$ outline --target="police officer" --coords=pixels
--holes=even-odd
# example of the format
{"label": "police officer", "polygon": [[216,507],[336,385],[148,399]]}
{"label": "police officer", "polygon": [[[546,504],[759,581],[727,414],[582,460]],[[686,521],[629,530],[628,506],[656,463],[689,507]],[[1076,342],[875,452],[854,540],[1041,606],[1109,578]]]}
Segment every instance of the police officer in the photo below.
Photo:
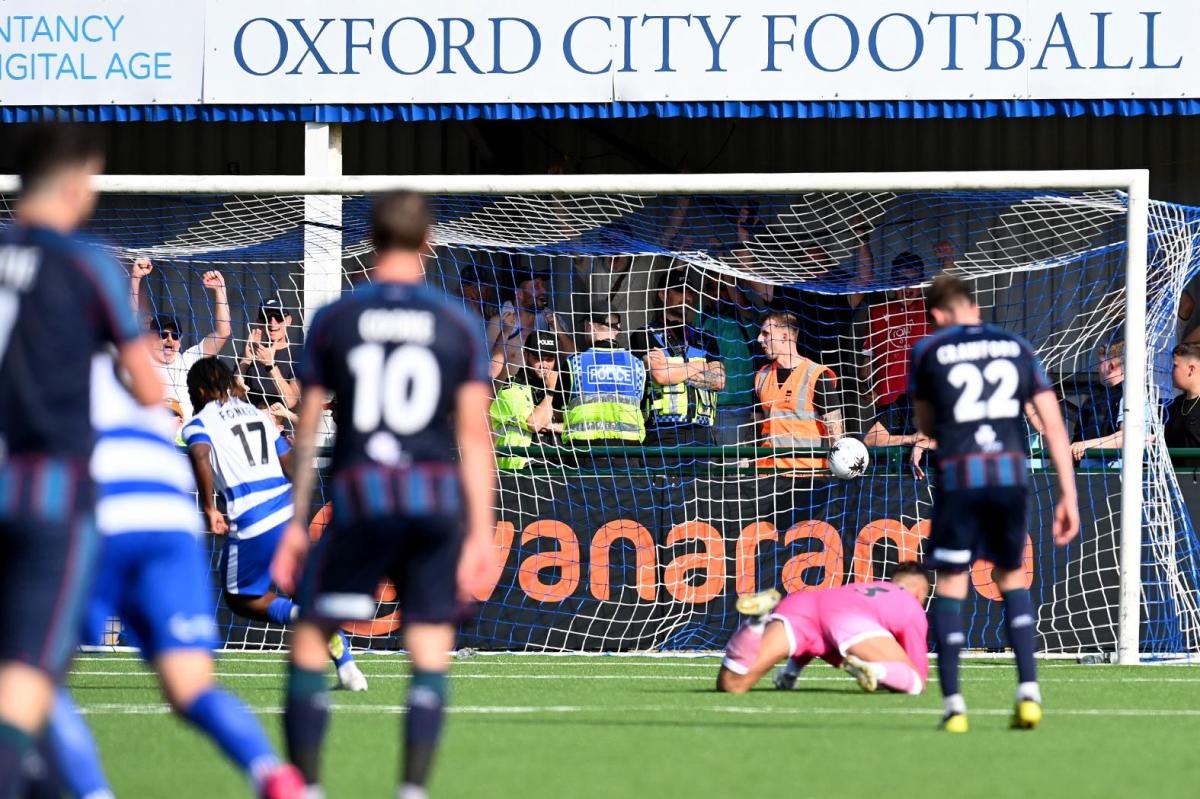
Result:
{"label": "police officer", "polygon": [[[496,395],[490,407],[490,415],[497,448],[533,445],[538,441],[553,443],[552,435],[562,431],[561,418],[563,403],[558,366],[556,337],[548,331],[533,331],[526,337],[523,353],[523,366],[517,370],[510,381],[498,384]],[[496,460],[500,469],[524,469],[529,463],[528,457],[500,455]]]}
{"label": "police officer", "polygon": [[646,444],[667,448],[681,446],[714,446],[713,426],[715,417],[716,395],[725,385],[725,373],[717,343],[709,334],[693,326],[689,321],[698,307],[695,291],[687,285],[682,269],[674,269],[663,274],[658,285],[658,297],[662,310],[658,320],[634,333],[631,339],[631,348],[634,354],[644,359],[648,376],[648,389],[646,393],[647,428]]}
{"label": "police officer", "polygon": [[594,309],[585,322],[585,331],[591,343],[587,349],[570,357],[567,362],[567,403],[563,419],[563,439],[568,443],[628,445],[642,442],[646,435],[642,404],[646,382],[646,367],[630,350],[619,345],[620,315],[603,309]]}

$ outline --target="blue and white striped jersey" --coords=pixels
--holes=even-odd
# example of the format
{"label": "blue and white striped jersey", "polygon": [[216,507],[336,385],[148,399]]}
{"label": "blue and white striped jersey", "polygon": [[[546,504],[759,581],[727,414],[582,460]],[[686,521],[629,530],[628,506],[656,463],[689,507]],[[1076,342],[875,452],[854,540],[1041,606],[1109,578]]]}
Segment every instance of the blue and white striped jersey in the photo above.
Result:
{"label": "blue and white striped jersey", "polygon": [[97,494],[96,519],[98,531],[107,535],[141,532],[184,532],[198,535],[201,531],[195,496],[195,484],[189,464],[175,442],[175,424],[173,416],[164,408],[144,408],[132,397],[116,377],[112,358],[104,354],[93,356],[91,383],[91,416],[97,439],[90,466]]}
{"label": "blue and white striped jersey", "polygon": [[225,403],[210,402],[183,427],[183,438],[189,447],[202,443],[211,446],[210,459],[214,475],[215,489],[224,495],[233,536],[238,539],[254,538],[289,521],[293,514],[291,487],[278,458],[289,450],[289,445],[269,416],[245,401],[234,398]]}

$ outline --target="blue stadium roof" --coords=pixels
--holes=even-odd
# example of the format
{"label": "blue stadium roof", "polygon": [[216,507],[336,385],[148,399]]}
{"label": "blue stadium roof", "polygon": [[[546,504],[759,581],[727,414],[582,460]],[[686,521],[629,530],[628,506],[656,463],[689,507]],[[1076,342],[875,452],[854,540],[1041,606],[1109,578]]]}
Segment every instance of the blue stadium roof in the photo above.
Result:
{"label": "blue stadium roof", "polygon": [[406,121],[562,119],[612,119],[654,117],[816,119],[839,118],[881,118],[896,119],[1171,116],[1200,115],[1200,99],[1064,100],[893,101],[642,102],[570,103],[275,105],[199,105],[7,106],[0,108],[0,122],[10,123],[69,118],[81,121],[112,122],[167,121],[260,122],[324,122],[337,123]]}

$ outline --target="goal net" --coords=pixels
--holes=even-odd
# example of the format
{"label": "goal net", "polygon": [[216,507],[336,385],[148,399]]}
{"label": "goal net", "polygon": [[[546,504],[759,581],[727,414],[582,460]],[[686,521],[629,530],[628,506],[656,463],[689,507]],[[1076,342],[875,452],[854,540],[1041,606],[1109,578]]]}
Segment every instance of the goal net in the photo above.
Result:
{"label": "goal net", "polygon": [[[1074,441],[1101,440],[1124,412],[1123,394],[1135,380],[1146,397],[1141,516],[1122,519],[1122,456],[1111,443],[1088,451],[1078,478],[1083,533],[1065,550],[1050,541],[1055,479],[1031,427],[1033,485],[1026,570],[1039,610],[1037,630],[1043,652],[1113,652],[1120,634],[1122,585],[1133,594],[1136,637],[1142,655],[1192,653],[1200,646],[1197,537],[1188,506],[1190,476],[1176,475],[1161,433],[1181,291],[1200,265],[1194,252],[1200,211],[1166,203],[1150,203],[1143,330],[1126,330],[1128,195],[1113,189],[1068,190],[1039,188],[951,190],[754,190],[762,182],[722,183],[712,175],[702,190],[665,191],[615,177],[590,181],[601,190],[492,191],[453,185],[430,193],[437,218],[425,279],[463,302],[486,328],[497,374],[492,420],[500,450],[496,543],[504,574],[463,620],[460,645],[500,650],[665,650],[721,648],[738,622],[733,603],[738,595],[775,586],[788,593],[885,576],[898,561],[922,558],[931,507],[930,456],[913,464],[913,424],[905,390],[907,353],[928,328],[919,289],[941,270],[960,274],[973,284],[986,319],[1029,339],[1056,385]],[[369,192],[349,183],[336,194],[278,194],[266,178],[236,193],[196,194],[181,190],[105,195],[91,230],[126,263],[141,255],[154,261],[141,293],[155,313],[176,316],[190,347],[215,328],[213,293],[201,283],[206,270],[223,272],[232,311],[232,335],[220,351],[232,366],[256,359],[247,344],[267,302],[288,325],[281,361],[297,358],[308,317],[318,306],[370,278]],[[580,436],[582,429],[614,430],[583,414],[562,430],[584,352],[597,343],[638,360],[655,348],[697,364],[684,383],[662,390],[651,368],[638,417],[651,420],[625,437]],[[971,571],[968,647],[1005,647],[999,594],[984,562]],[[390,585],[380,585],[377,618],[347,626],[357,647],[398,648],[402,617]],[[826,440],[840,432],[872,447],[868,473],[847,482],[830,478],[822,455]],[[282,631],[233,618],[222,609],[220,619],[229,648],[279,647]],[[763,402],[791,391],[805,402],[793,418],[774,418]],[[1146,365],[1117,380],[1127,349],[1144,337]],[[324,497],[303,512],[318,535],[330,513]],[[767,316],[792,334],[758,343]],[[1122,562],[1122,540],[1141,550]],[[219,542],[213,538],[214,586]]]}

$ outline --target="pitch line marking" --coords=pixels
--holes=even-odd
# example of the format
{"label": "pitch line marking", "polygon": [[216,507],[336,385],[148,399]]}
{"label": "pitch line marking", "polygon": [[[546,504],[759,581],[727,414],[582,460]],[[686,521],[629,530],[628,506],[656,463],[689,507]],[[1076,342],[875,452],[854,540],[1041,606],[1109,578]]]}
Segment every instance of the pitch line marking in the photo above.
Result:
{"label": "pitch line marking", "polygon": [[[746,715],[825,715],[829,716],[864,715],[863,708],[803,707],[700,706],[694,707],[636,705],[624,706],[598,705],[496,706],[466,706],[448,706],[447,713],[469,715],[585,714],[594,713],[607,715],[633,713],[704,713]],[[1071,717],[1170,717],[1189,718],[1200,717],[1200,709],[1094,708],[1063,708],[1050,710],[1050,716]],[[79,707],[82,714],[89,715],[165,715],[173,712],[166,704],[143,704],[103,703]],[[344,705],[335,703],[330,707],[336,712],[348,714],[381,714],[402,715],[408,711],[404,705],[370,705],[356,704]],[[941,714],[941,708],[902,708],[876,707],[869,711],[872,715],[920,716],[936,717]],[[976,716],[1010,716],[1011,708],[972,708],[970,714]],[[284,711],[278,707],[251,707],[259,715],[279,715]]]}
{"label": "pitch line marking", "polygon": [[[714,681],[716,674],[715,668],[710,675],[657,674],[604,674],[600,675],[532,673],[526,674],[465,674],[452,669],[450,679],[523,680],[581,680],[610,681],[628,680],[683,681]],[[1094,677],[1064,678],[1053,677],[1043,681],[1050,684],[1111,682],[1128,683],[1200,683],[1200,678],[1143,678],[1098,674]],[[72,672],[71,676],[105,676],[157,678],[152,671],[77,670]],[[286,677],[286,672],[216,672],[215,676],[231,680],[239,678],[254,679],[281,679]],[[805,675],[800,678],[800,684],[808,682],[849,682],[850,678],[843,675]],[[365,672],[369,679],[409,679],[408,673],[381,673],[369,670]],[[1003,675],[998,675],[993,679],[1009,679]]]}

